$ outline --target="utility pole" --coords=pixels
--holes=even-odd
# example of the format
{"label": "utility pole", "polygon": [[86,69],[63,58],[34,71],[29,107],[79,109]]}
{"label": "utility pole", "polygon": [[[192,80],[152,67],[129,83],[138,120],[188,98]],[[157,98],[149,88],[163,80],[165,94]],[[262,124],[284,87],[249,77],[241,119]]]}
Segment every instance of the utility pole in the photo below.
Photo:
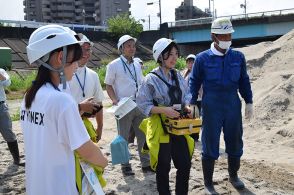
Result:
{"label": "utility pole", "polygon": [[161,0],[159,0],[159,12],[160,24],[160,26],[162,22],[161,15]]}
{"label": "utility pole", "polygon": [[148,15],[149,28],[150,31],[150,15]]}
{"label": "utility pole", "polygon": [[211,14],[211,6],[210,1],[212,0],[208,0],[209,2],[209,14]]}
{"label": "utility pole", "polygon": [[246,8],[247,10],[247,1],[245,0],[244,4],[240,4],[240,8],[244,8],[244,13],[246,18],[247,11]]}
{"label": "utility pole", "polygon": [[215,13],[214,0],[210,0],[213,1],[213,14],[212,15],[214,20],[215,18]]}
{"label": "utility pole", "polygon": [[160,26],[162,22],[161,11],[161,0],[159,0],[155,2],[150,2],[146,4],[148,5],[152,5],[156,3],[159,3],[159,13],[156,15],[159,17],[160,21]]}

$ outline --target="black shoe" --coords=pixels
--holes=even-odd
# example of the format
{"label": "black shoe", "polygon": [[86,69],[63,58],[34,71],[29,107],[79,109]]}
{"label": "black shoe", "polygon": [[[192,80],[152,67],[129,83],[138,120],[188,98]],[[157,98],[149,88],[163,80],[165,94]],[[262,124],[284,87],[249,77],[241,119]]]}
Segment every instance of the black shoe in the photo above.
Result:
{"label": "black shoe", "polygon": [[155,171],[149,166],[145,167],[142,167],[142,172],[145,173],[155,173]]}
{"label": "black shoe", "polygon": [[244,183],[237,177],[230,177],[229,180],[234,187],[238,190],[243,190],[245,187]]}
{"label": "black shoe", "polygon": [[124,176],[131,176],[136,174],[133,172],[131,167],[121,167],[122,172]]}
{"label": "black shoe", "polygon": [[204,194],[207,195],[218,195],[218,194],[215,190],[214,186],[212,185],[205,185],[204,188]]}
{"label": "black shoe", "polygon": [[13,158],[14,162],[15,165],[20,166],[25,166],[25,163],[23,162],[21,162],[19,152],[18,143],[16,139],[15,141],[11,142],[7,142],[8,147]]}

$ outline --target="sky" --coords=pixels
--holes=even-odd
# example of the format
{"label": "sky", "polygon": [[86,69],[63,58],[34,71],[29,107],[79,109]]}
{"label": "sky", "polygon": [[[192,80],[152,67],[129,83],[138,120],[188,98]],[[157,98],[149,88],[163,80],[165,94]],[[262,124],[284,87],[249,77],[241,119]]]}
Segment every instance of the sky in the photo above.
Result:
{"label": "sky", "polygon": [[[149,22],[148,19],[150,14],[150,25],[151,29],[156,29],[159,25],[159,18],[156,16],[159,11],[159,0],[130,0],[131,7],[130,9],[132,16],[133,16],[143,24],[144,30],[148,30],[149,26]],[[293,8],[294,13],[294,0],[247,0],[247,13],[253,13],[257,12],[277,10],[284,9],[289,9]],[[23,4],[23,0],[0,0],[0,20],[24,20]],[[213,7],[213,3],[216,10],[217,16],[223,16],[240,14],[244,13],[244,9],[240,8],[240,4],[244,4],[245,0],[210,0],[211,4],[211,10]],[[183,0],[161,0],[161,7],[162,22],[171,22],[175,20],[175,8],[179,6]],[[202,10],[209,7],[209,0],[194,0],[193,4]],[[147,2],[154,2],[154,5],[147,5]]]}

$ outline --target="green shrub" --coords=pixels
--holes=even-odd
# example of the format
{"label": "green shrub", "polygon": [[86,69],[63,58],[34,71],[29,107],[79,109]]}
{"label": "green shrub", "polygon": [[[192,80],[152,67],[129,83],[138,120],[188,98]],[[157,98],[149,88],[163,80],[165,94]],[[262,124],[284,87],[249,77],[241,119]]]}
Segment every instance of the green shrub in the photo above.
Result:
{"label": "green shrub", "polygon": [[20,109],[18,109],[17,112],[12,115],[11,118],[12,121],[19,121],[20,119]]}
{"label": "green shrub", "polygon": [[[144,62],[144,64],[143,75],[145,76],[151,71],[159,65],[159,64],[154,61],[155,60],[152,60]],[[175,68],[180,71],[186,68],[186,63],[184,58],[180,57],[181,58],[178,58]]]}
{"label": "green shrub", "polygon": [[35,80],[36,75],[36,71],[32,71],[32,72],[24,76],[21,76],[15,73],[11,72],[8,74],[10,74],[11,84],[7,89],[10,91],[24,91],[30,86],[31,86],[32,81]]}
{"label": "green shrub", "polygon": [[101,59],[101,64],[106,66],[108,64],[115,59],[109,58],[103,58],[105,59]]}
{"label": "green shrub", "polygon": [[139,35],[143,30],[143,25],[133,17],[131,15],[130,17],[128,13],[124,13],[112,17],[107,20],[108,30],[111,34],[114,39],[117,40],[123,35],[128,34],[134,37],[138,37]]}
{"label": "green shrub", "polygon": [[144,62],[143,75],[145,76],[151,71],[158,66],[157,62],[156,64],[154,60],[151,60],[149,61]]}
{"label": "green shrub", "polygon": [[180,70],[180,71],[185,69],[186,67],[186,63],[185,58],[181,57],[179,57],[176,64],[175,68],[178,70]]}
{"label": "green shrub", "polygon": [[106,72],[106,65],[103,65],[98,68],[93,70],[98,74],[100,82],[100,83],[103,89],[105,89],[105,83],[104,83]]}

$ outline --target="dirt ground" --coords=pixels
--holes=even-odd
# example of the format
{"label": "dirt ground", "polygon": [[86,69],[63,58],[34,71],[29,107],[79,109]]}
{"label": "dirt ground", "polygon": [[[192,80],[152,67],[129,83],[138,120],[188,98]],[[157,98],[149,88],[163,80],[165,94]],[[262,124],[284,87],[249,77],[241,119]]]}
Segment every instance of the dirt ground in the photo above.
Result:
{"label": "dirt ground", "polygon": [[[246,189],[238,192],[233,187],[228,181],[226,157],[223,147],[221,147],[221,154],[219,159],[216,164],[214,175],[214,183],[217,191],[221,194],[276,194],[294,194],[294,172],[293,163],[289,164],[285,163],[273,163],[271,159],[279,155],[266,150],[266,146],[262,146],[254,152],[254,156],[246,155],[247,150],[256,150],[246,143],[245,139],[245,156],[242,160],[241,164],[240,175],[246,185]],[[123,177],[120,170],[120,165],[113,166],[109,164],[105,171],[105,177],[108,183],[105,189],[105,193],[111,195],[122,195],[126,194],[139,195],[150,195],[157,194],[156,185],[155,174],[142,174],[136,148],[136,145],[130,145],[132,157],[131,164],[135,173],[135,177]],[[0,163],[0,194],[25,194],[25,188],[24,179],[25,175],[24,168],[13,165],[11,157],[5,142],[0,136],[0,154],[1,158]],[[189,184],[189,194],[203,194],[203,183],[200,157],[201,143],[198,141],[192,161],[192,166]],[[109,161],[111,161],[109,146],[110,142],[116,135],[115,120],[111,114],[105,112],[104,117],[104,125],[103,138],[99,144],[101,149],[108,157]],[[21,130],[18,122],[13,122],[13,128],[19,141],[21,154],[24,154],[23,147],[23,139]],[[176,171],[173,167],[170,173],[170,186],[174,191],[175,185],[175,179]],[[20,101],[16,100],[8,102],[12,113],[16,111]],[[258,158],[259,151],[267,154],[271,158],[263,160]],[[110,104],[108,99],[103,103],[106,107]],[[249,128],[248,126],[244,134],[248,134]],[[292,159],[294,154],[290,152],[288,155],[292,155]]]}
{"label": "dirt ground", "polygon": [[[290,33],[273,42],[267,42],[240,49],[245,55],[247,60],[247,67],[251,80],[254,97],[253,101],[255,116],[253,120],[249,121],[244,120],[244,132],[243,136],[244,146],[244,154],[241,160],[241,167],[239,173],[247,188],[241,191],[236,191],[228,181],[227,164],[227,157],[225,153],[223,140],[221,141],[220,148],[220,157],[217,162],[214,173],[214,182],[217,192],[221,194],[242,194],[246,195],[259,194],[265,194],[280,195],[285,194],[294,195],[294,55],[294,29]],[[114,117],[109,113],[105,112],[104,117],[104,127],[102,139],[98,144],[107,157],[110,162],[105,171],[104,176],[108,183],[104,190],[107,195],[150,195],[157,194],[156,185],[155,174],[143,174],[140,165],[135,145],[130,145],[131,159],[132,168],[135,172],[135,176],[131,177],[123,177],[119,165],[111,166],[110,143],[117,133]],[[9,152],[6,143],[0,135],[0,194],[25,194],[25,175],[24,168],[12,165],[12,158]],[[198,141],[192,160],[192,165],[189,183],[189,194],[194,195],[203,194],[203,177],[201,167],[200,155],[201,151],[201,143]],[[24,154],[23,148],[24,144],[21,130],[18,122],[13,122],[13,129],[16,134],[19,141],[21,154]],[[17,112],[21,100],[8,101],[11,114]],[[176,169],[172,168],[170,175],[170,185],[174,194]],[[109,98],[103,102],[105,108],[110,105]]]}

